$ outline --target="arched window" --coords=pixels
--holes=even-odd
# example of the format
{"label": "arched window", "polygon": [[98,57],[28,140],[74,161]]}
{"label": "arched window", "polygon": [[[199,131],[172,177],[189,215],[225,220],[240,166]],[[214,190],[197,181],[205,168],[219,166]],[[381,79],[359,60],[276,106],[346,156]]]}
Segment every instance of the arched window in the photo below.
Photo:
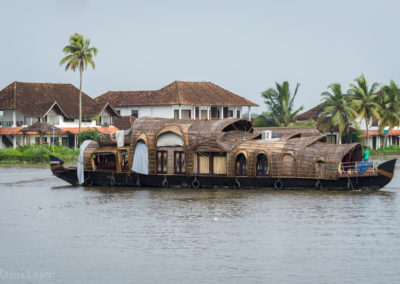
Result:
{"label": "arched window", "polygon": [[178,135],[172,132],[167,132],[160,135],[157,140],[157,147],[169,147],[184,146],[184,140]]}
{"label": "arched window", "polygon": [[244,155],[243,154],[239,154],[236,159],[236,175],[239,176],[247,176],[247,170],[246,159]]}
{"label": "arched window", "polygon": [[256,169],[256,175],[259,176],[266,176],[269,174],[269,170],[267,158],[264,154],[260,154],[257,156]]}

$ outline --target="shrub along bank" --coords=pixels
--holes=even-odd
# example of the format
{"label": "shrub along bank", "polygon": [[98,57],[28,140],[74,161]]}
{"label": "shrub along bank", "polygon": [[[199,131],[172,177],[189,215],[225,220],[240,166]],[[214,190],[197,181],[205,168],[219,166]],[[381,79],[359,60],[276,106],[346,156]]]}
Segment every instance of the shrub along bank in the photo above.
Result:
{"label": "shrub along bank", "polygon": [[22,145],[14,149],[12,148],[0,149],[0,163],[4,164],[11,163],[27,163],[31,164],[40,163],[45,163],[49,162],[49,154],[55,155],[61,158],[66,162],[70,162],[76,160],[79,155],[79,149],[73,149],[63,146],[55,146],[54,153],[53,152],[53,147],[46,145]]}

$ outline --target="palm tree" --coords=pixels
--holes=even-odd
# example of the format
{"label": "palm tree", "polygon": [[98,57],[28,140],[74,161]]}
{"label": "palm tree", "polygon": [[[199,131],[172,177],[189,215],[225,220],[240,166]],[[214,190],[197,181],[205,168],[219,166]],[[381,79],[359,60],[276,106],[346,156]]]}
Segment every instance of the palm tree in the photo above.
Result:
{"label": "palm tree", "polygon": [[366,145],[368,145],[369,131],[368,127],[371,119],[374,118],[379,120],[382,109],[380,105],[380,97],[377,91],[379,84],[375,82],[372,85],[369,89],[364,74],[361,74],[361,76],[353,80],[358,84],[350,84],[349,95],[350,93],[354,104],[356,105],[356,110],[361,120],[365,120],[367,135],[366,141]]}
{"label": "palm tree", "polygon": [[387,137],[389,132],[396,126],[400,124],[400,104],[399,89],[393,80],[391,80],[389,85],[386,85],[381,88],[383,94],[382,103],[382,107],[383,111],[381,117],[379,128],[379,131],[383,131],[386,126],[390,127],[385,135],[384,144],[386,146]]}
{"label": "palm tree", "polygon": [[287,126],[292,123],[296,121],[296,117],[301,110],[303,110],[303,106],[301,106],[296,110],[294,110],[294,100],[297,94],[298,89],[301,84],[297,83],[293,96],[291,93],[289,88],[289,84],[286,80],[282,84],[276,83],[276,89],[270,88],[262,93],[262,96],[266,99],[265,102],[270,113],[275,122],[279,126]]}
{"label": "palm tree", "polygon": [[79,68],[80,76],[79,103],[79,135],[81,132],[82,110],[82,74],[89,64],[95,69],[95,64],[92,57],[97,55],[97,49],[94,47],[89,47],[90,43],[90,39],[84,39],[83,35],[76,33],[69,38],[69,44],[63,48],[63,51],[66,56],[60,60],[60,66],[66,63],[65,70],[72,69],[72,72]]}
{"label": "palm tree", "polygon": [[322,104],[323,110],[322,114],[318,120],[321,121],[328,117],[330,117],[325,124],[325,127],[329,128],[338,127],[338,129],[341,134],[348,133],[350,123],[354,122],[358,115],[358,113],[354,110],[355,106],[343,93],[341,89],[341,85],[338,83],[334,83],[328,86],[328,88],[332,92],[326,91],[321,94],[324,98],[324,102]]}

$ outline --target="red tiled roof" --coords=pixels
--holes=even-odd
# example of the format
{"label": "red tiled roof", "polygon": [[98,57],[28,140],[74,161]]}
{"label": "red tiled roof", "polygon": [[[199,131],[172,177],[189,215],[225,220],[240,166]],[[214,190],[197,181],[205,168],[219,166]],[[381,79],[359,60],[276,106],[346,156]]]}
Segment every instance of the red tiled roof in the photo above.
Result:
{"label": "red tiled roof", "polygon": [[[42,117],[55,102],[65,115],[70,118],[79,118],[79,90],[71,84],[51,83],[34,83],[14,82],[9,85],[0,91],[0,109],[15,109],[17,110],[26,116],[37,117]],[[83,119],[89,119],[100,112],[105,106],[98,103],[93,99],[84,93],[82,93],[82,115]]]}
{"label": "red tiled roof", "polygon": [[[93,127],[81,128],[81,132],[91,129],[97,130],[100,134],[109,134],[118,131],[118,128],[117,128],[113,126],[109,127]],[[72,134],[76,134],[76,136],[79,132],[79,128],[75,127],[74,128],[60,127],[64,132],[68,132]]]}
{"label": "red tiled roof", "polygon": [[317,120],[322,109],[322,108],[321,104],[320,104],[303,113],[299,114],[296,118],[296,120],[301,121],[305,120],[309,120],[311,119],[316,121]]}
{"label": "red tiled roof", "polygon": [[191,105],[219,105],[227,106],[231,105],[242,106],[258,106],[257,104],[218,86],[210,82],[188,82],[176,81],[159,90],[149,91],[110,91],[96,98],[97,102],[104,103],[108,102],[114,106],[124,106],[147,105],[172,105],[176,104]]}
{"label": "red tiled roof", "polygon": [[[369,137],[373,136],[377,136],[381,135],[383,136],[385,135],[384,132],[380,132],[376,130],[369,130],[368,133]],[[391,136],[400,136],[400,130],[396,130],[398,129],[389,131],[388,135]],[[359,137],[367,137],[367,133],[365,129],[363,132]]]}
{"label": "red tiled roof", "polygon": [[22,131],[20,134],[19,131],[23,128],[19,127],[14,127],[10,128],[0,128],[0,135],[11,135],[22,134]]}
{"label": "red tiled roof", "polygon": [[[21,127],[15,127],[11,128],[0,128],[0,135],[12,135],[35,134],[39,134],[39,132],[33,131],[23,133]],[[110,127],[93,127],[81,128],[81,132],[89,129],[93,129],[97,130],[100,134],[109,134],[118,131],[118,128],[112,126]],[[61,130],[65,133],[69,132],[69,133],[77,135],[79,131],[78,127],[60,127]],[[48,132],[47,134],[52,134],[52,132]]]}

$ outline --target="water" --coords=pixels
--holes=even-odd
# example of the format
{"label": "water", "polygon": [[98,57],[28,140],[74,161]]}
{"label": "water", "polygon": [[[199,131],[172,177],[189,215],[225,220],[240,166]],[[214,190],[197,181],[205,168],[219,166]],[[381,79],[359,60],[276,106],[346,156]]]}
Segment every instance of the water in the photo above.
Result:
{"label": "water", "polygon": [[394,179],[384,190],[377,192],[338,192],[247,190],[202,190],[93,188],[73,187],[51,175],[50,169],[0,168],[0,283],[400,283],[400,169],[398,165]]}

